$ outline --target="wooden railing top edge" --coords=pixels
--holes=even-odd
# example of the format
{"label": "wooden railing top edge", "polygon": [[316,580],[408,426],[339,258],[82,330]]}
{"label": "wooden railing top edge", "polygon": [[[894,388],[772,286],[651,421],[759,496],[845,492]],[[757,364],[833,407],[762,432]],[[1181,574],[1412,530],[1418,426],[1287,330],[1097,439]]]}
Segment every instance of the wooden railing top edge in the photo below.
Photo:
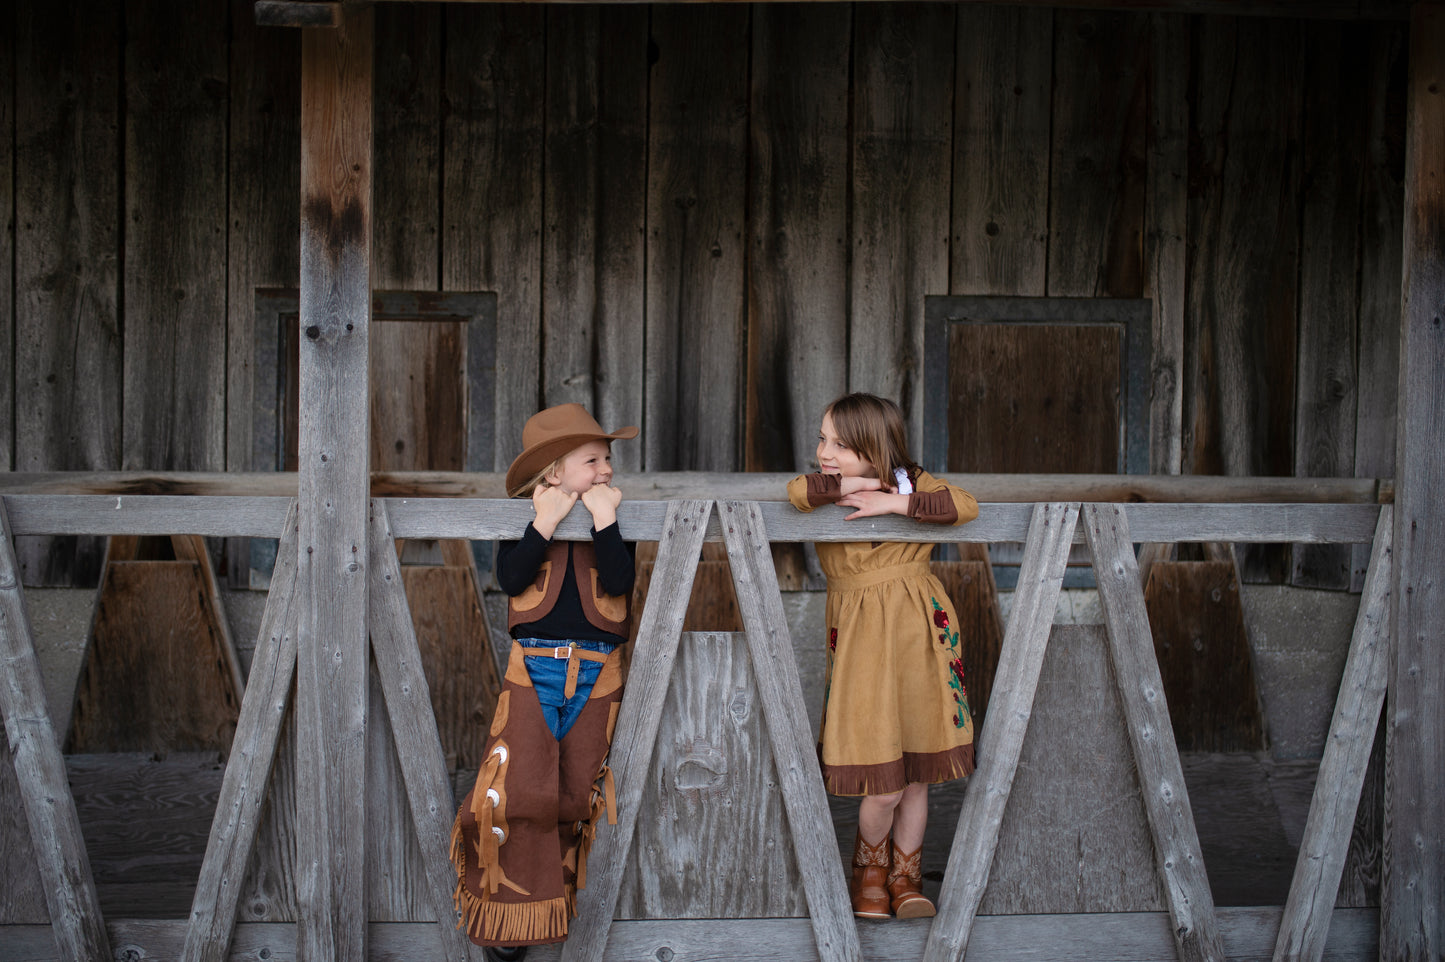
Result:
{"label": "wooden railing top edge", "polygon": [[[1392,503],[1393,479],[1352,478],[1241,477],[1190,475],[1013,474],[944,473],[941,477],[969,491],[983,503],[1034,503],[1044,501],[1171,503]],[[297,493],[298,477],[294,472],[86,472],[0,472],[0,494],[141,495],[188,495],[254,497],[292,497]],[[768,501],[785,500],[784,489],[793,472],[643,472],[619,475],[618,483],[628,500],[668,500],[686,498]],[[372,472],[372,496],[395,498],[506,498],[502,472]]]}
{"label": "wooden railing top edge", "polygon": [[[48,495],[3,493],[3,499],[12,532],[17,535],[136,535],[185,533],[221,537],[277,537],[291,498],[184,495]],[[1373,504],[1249,503],[1125,503],[1119,503],[1134,542],[1266,542],[1363,543],[1371,541],[1379,508]],[[1033,504],[985,501],[977,520],[959,527],[924,525],[896,516],[845,521],[846,509],[827,507],[806,515],[783,501],[761,501],[760,506],[770,540],[777,542],[904,541],[948,543],[1018,543],[1026,540]],[[501,499],[387,498],[394,536],[401,538],[496,540],[519,537],[532,515],[530,501]],[[659,540],[669,508],[679,501],[624,501],[618,512],[624,536],[632,540]],[[590,518],[576,511],[560,525],[555,536],[567,541],[590,538]],[[720,540],[729,502],[721,500],[709,523],[708,540]],[[1083,530],[1075,532],[1074,542],[1083,542]]]}

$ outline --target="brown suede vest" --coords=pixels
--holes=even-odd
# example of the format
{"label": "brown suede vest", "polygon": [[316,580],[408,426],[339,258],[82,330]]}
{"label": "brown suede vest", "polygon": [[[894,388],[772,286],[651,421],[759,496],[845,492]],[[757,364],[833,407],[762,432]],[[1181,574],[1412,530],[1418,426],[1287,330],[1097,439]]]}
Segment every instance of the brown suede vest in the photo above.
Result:
{"label": "brown suede vest", "polygon": [[[573,542],[573,567],[583,612],[588,622],[599,629],[627,638],[630,628],[630,598],[605,594],[599,583],[595,550],[590,542]],[[556,604],[565,576],[568,542],[554,541],[549,546],[532,585],[508,601],[508,631],[520,624],[535,622],[545,617]]]}

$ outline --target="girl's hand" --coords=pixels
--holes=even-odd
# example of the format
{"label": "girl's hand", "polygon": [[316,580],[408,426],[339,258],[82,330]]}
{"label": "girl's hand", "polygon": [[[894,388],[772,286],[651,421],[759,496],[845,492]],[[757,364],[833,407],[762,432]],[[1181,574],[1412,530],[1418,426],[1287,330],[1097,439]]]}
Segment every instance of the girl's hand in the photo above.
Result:
{"label": "girl's hand", "polygon": [[879,516],[889,514],[907,515],[909,496],[877,490],[860,490],[839,499],[836,503],[842,506],[857,508],[854,512],[845,516],[845,520],[851,520],[862,517]]}
{"label": "girl's hand", "polygon": [[538,486],[533,492],[532,501],[536,517],[533,522],[533,527],[545,538],[550,540],[557,526],[567,515],[577,500],[577,494],[563,491],[560,487],[544,484]]}
{"label": "girl's hand", "polygon": [[840,481],[840,491],[844,496],[860,492],[872,492],[889,490],[879,478],[857,477],[842,477]]}
{"label": "girl's hand", "polygon": [[619,488],[597,483],[586,490],[581,496],[582,503],[592,515],[594,529],[599,531],[613,524],[616,519],[616,510],[623,498]]}

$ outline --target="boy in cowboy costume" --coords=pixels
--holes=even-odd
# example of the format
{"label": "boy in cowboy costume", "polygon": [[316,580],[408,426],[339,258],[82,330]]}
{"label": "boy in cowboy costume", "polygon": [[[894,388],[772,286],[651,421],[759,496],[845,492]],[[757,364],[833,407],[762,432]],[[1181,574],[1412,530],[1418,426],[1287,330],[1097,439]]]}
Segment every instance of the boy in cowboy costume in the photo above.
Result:
{"label": "boy in cowboy costume", "polygon": [[[520,540],[501,544],[495,576],[508,595],[508,628],[514,639],[483,762],[474,787],[462,803],[452,834],[452,858],[459,876],[455,899],[470,938],[496,959],[520,959],[526,945],[563,941],[575,909],[576,890],[586,885],[586,858],[603,812],[615,823],[611,774],[605,764],[623,691],[619,647],[628,637],[634,572],[633,545],[622,540],[615,517],[622,493],[611,484],[610,442],[637,436],[636,426],[606,433],[580,404],[564,404],[538,412],[523,427],[523,449],[505,476],[509,497],[530,497],[536,514]],[[553,532],[580,500],[594,521],[591,542],[552,541]]]}

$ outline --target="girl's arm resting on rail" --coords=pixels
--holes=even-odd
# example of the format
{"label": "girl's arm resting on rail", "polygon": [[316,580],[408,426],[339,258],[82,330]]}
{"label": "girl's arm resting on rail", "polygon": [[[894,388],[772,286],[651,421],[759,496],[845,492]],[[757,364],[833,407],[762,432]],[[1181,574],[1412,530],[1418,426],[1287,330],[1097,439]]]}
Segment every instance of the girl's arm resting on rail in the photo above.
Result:
{"label": "girl's arm resting on rail", "polygon": [[916,490],[910,496],[906,515],[916,520],[931,523],[958,525],[974,520],[978,515],[978,507],[976,499],[966,491],[922,472],[915,485]]}
{"label": "girl's arm resting on rail", "polygon": [[809,512],[819,505],[836,503],[842,496],[840,476],[820,473],[812,473],[798,476],[788,483],[787,488],[790,502],[800,511]]}

